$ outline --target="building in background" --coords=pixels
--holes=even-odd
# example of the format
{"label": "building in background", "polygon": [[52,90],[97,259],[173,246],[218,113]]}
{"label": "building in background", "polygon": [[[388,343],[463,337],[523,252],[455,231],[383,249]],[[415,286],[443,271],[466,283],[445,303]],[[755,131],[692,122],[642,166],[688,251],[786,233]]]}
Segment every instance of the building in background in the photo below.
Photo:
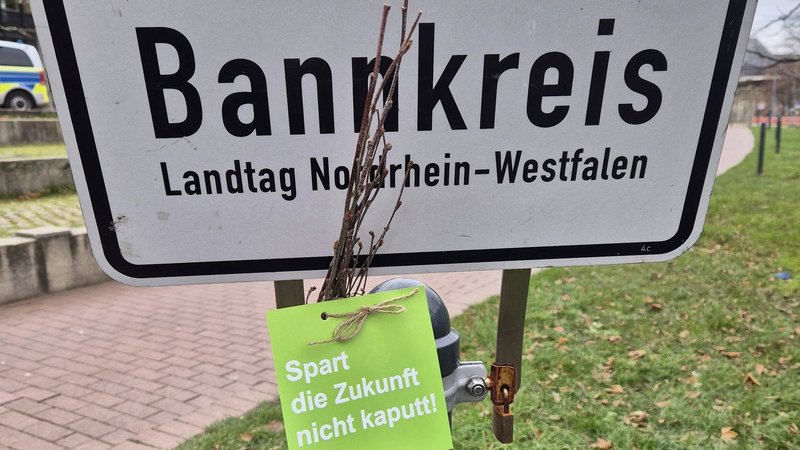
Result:
{"label": "building in background", "polygon": [[30,9],[30,5],[28,0],[0,0],[0,40],[4,40],[24,43],[36,46],[38,46],[33,20]]}
{"label": "building in background", "polygon": [[774,55],[756,38],[751,38],[739,81],[731,117],[731,122],[749,123],[776,122],[779,115],[785,117],[784,123],[788,125],[800,125],[800,98],[800,55]]}

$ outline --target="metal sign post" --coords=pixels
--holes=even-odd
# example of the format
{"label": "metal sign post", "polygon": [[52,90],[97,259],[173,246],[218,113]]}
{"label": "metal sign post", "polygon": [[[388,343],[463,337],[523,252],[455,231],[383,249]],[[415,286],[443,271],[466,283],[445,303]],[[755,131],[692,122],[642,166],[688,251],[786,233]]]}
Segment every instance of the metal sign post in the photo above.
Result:
{"label": "metal sign post", "polygon": [[509,408],[515,394],[521,386],[521,376],[522,346],[528,294],[531,273],[530,269],[503,270],[498,319],[495,362],[492,367],[492,374],[491,379],[494,406],[493,411],[493,431],[496,438],[502,443],[509,443],[513,441],[513,415]]}
{"label": "metal sign post", "polygon": [[516,366],[515,388],[519,389],[521,376],[522,343],[524,335],[524,327],[531,271],[530,269],[518,269],[514,270],[503,270],[498,321],[496,363],[506,365]]}
{"label": "metal sign post", "polygon": [[305,296],[303,280],[279,280],[274,282],[275,295],[277,308],[283,308],[302,305],[305,303]]}

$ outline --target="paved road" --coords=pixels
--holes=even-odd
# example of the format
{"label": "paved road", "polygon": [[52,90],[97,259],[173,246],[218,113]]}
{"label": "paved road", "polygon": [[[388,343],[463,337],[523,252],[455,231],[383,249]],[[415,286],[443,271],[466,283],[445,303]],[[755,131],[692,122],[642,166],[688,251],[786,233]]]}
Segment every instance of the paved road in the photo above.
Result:
{"label": "paved road", "polygon": [[[112,281],[98,285],[0,306],[0,449],[138,449],[171,448],[223,417],[240,415],[260,402],[276,398],[275,378],[263,313],[274,306],[273,283],[249,283],[157,288],[131,288]],[[499,292],[500,271],[415,276],[433,287],[443,296],[452,315]],[[727,168],[737,163],[752,148],[753,138],[746,126],[730,128],[720,167]]]}

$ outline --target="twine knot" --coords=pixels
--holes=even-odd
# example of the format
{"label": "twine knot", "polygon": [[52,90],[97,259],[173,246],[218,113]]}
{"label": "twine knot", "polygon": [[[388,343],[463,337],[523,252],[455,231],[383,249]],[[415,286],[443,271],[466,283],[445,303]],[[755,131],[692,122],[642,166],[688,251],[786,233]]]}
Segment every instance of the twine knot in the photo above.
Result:
{"label": "twine knot", "polygon": [[371,306],[364,306],[353,312],[341,313],[322,313],[322,319],[333,318],[340,318],[345,319],[334,328],[331,338],[326,340],[312,342],[308,345],[315,345],[329,343],[337,341],[344,342],[351,340],[360,332],[367,318],[372,314],[378,313],[393,314],[400,314],[406,311],[405,306],[396,303],[407,299],[419,292],[419,288],[415,288],[414,290],[405,295],[389,299]]}

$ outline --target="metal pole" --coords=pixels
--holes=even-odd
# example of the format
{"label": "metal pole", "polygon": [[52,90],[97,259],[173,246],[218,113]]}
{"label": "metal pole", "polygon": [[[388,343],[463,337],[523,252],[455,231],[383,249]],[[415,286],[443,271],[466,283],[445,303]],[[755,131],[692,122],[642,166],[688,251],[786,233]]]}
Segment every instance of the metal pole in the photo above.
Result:
{"label": "metal pole", "polygon": [[276,305],[278,309],[283,308],[302,305],[305,303],[303,280],[283,280],[279,281],[274,281],[274,287],[276,299]]}
{"label": "metal pole", "polygon": [[777,80],[777,76],[772,76],[772,90],[770,102],[769,126],[771,129],[772,122],[772,118],[777,115],[777,103],[776,94]]}
{"label": "metal pole", "polygon": [[760,127],[759,151],[758,156],[758,167],[757,172],[759,176],[763,174],[764,156],[765,146],[766,128],[766,124],[762,123]]}
{"label": "metal pole", "polygon": [[516,269],[512,270],[503,270],[500,299],[496,347],[496,363],[515,366],[516,370],[516,389],[520,388],[521,372],[522,345],[528,293],[531,273],[531,269]]}
{"label": "metal pole", "polygon": [[528,290],[531,273],[530,269],[503,270],[499,310],[496,346],[496,357],[495,362],[492,366],[491,383],[493,407],[492,418],[492,426],[493,434],[500,443],[513,443],[513,414],[510,410],[510,406],[516,393],[520,387],[521,374],[522,346]]}
{"label": "metal pole", "polygon": [[781,116],[779,115],[777,120],[776,135],[776,153],[780,153],[781,142],[781,138],[782,120]]}

